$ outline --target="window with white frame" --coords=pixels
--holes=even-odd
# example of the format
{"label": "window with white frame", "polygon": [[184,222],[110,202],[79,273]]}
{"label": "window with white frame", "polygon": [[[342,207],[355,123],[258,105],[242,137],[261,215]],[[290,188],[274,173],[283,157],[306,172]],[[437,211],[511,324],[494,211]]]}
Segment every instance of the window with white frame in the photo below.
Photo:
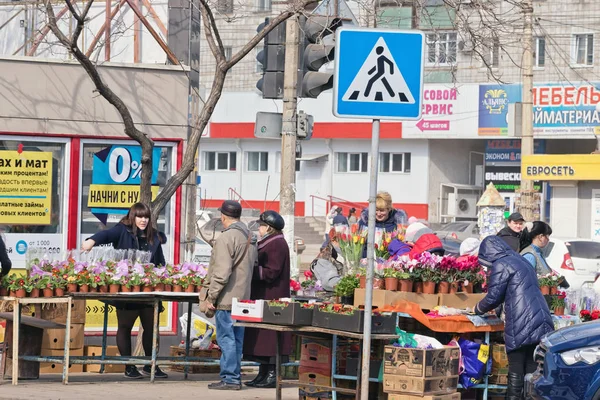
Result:
{"label": "window with white frame", "polygon": [[236,171],[236,166],[237,156],[236,152],[203,152],[204,156],[204,171]]}
{"label": "window with white frame", "polygon": [[268,152],[247,152],[247,171],[252,172],[268,172]]}
{"label": "window with white frame", "polygon": [[534,59],[535,57],[535,67],[539,68],[543,68],[545,65],[545,57],[546,47],[545,38],[543,37],[536,37],[535,40]]}
{"label": "window with white frame", "polygon": [[257,0],[257,10],[258,12],[271,11],[272,3],[272,1],[270,0]]}
{"label": "window with white frame", "polygon": [[593,47],[594,43],[594,34],[574,34],[573,37],[572,56],[572,60],[573,64],[583,66],[592,66],[594,63],[594,51]]}
{"label": "window with white frame", "polygon": [[457,49],[457,34],[454,32],[443,32],[439,33],[430,33],[426,34],[427,50],[427,64],[444,65],[448,65],[456,63]]}
{"label": "window with white frame", "polygon": [[408,173],[412,172],[411,171],[411,153],[380,153],[380,172]]}
{"label": "window with white frame", "polygon": [[493,38],[488,41],[488,43],[484,45],[483,56],[484,66],[487,67],[497,68],[499,66],[500,54],[500,43],[498,38]]}
{"label": "window with white frame", "polygon": [[354,153],[339,152],[337,155],[337,172],[341,172],[343,173],[350,172],[354,173],[367,172],[368,160],[368,153]]}

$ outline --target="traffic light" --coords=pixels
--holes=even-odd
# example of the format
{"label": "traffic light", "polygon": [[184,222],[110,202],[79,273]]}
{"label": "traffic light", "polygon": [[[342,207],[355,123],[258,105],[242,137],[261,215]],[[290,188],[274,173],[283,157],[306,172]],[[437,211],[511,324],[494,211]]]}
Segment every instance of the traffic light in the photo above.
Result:
{"label": "traffic light", "polygon": [[296,120],[297,122],[297,138],[301,140],[307,140],[311,139],[313,130],[313,126],[314,120],[312,115],[308,115],[303,111],[298,111]]}
{"label": "traffic light", "polygon": [[[256,86],[262,93],[263,99],[279,99],[283,98],[284,75],[285,55],[286,23],[284,22],[273,29],[264,39],[264,48],[256,56],[257,60],[262,64],[263,74],[261,78],[257,82]],[[268,23],[270,19],[266,17],[265,21],[258,26],[257,32],[261,32]]]}
{"label": "traffic light", "polygon": [[320,93],[333,87],[333,72],[317,72],[321,67],[334,59],[335,45],[333,34],[337,28],[342,27],[342,19],[328,16],[312,15],[314,16],[301,17],[300,22],[299,65],[298,92],[299,97],[312,98],[317,98]]}

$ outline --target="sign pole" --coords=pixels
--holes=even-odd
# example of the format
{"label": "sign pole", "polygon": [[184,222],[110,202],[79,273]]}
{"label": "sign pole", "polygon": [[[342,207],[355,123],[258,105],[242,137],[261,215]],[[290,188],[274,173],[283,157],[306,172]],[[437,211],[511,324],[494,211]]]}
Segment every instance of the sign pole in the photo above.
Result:
{"label": "sign pole", "polygon": [[362,351],[362,360],[361,383],[360,387],[362,400],[368,400],[369,394],[369,386],[371,343],[372,298],[373,294],[373,280],[375,261],[375,235],[376,213],[377,181],[378,177],[379,153],[380,120],[375,118],[372,122],[372,143],[370,161],[370,178],[369,195],[368,218],[367,257],[368,262],[366,280],[366,290],[365,299],[363,336]]}

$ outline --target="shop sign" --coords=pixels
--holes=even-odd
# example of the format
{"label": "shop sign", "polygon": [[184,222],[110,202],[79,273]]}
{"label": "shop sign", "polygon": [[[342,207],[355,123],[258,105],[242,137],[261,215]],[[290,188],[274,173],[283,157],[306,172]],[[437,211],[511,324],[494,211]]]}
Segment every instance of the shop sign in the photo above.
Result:
{"label": "shop sign", "polygon": [[0,224],[17,225],[51,225],[52,164],[53,158],[51,152],[21,151],[22,145],[20,145],[17,151],[0,150]]}
{"label": "shop sign", "polygon": [[[106,224],[108,214],[126,214],[128,209],[135,203],[139,201],[140,192],[139,187],[141,179],[141,158],[142,152],[140,146],[110,146],[94,154],[92,170],[92,182],[89,187],[88,200],[88,206],[100,221]],[[155,147],[153,151],[152,174],[151,181],[152,185],[157,185],[161,150],[160,148]],[[158,194],[159,186],[152,186],[152,192],[153,198]]]}
{"label": "shop sign", "polygon": [[[487,140],[485,154],[485,163],[492,163],[501,162],[506,163],[520,163],[521,157],[521,139],[497,139],[495,140]],[[539,139],[534,141],[534,154],[541,154],[545,153],[545,139]]]}
{"label": "shop sign", "polygon": [[[508,166],[486,166],[485,169],[484,184],[486,188],[492,182],[499,192],[509,192],[513,193],[519,189],[521,181],[521,170],[519,165],[512,165]],[[541,183],[538,181],[533,183],[536,190],[541,190]]]}
{"label": "shop sign", "polygon": [[[110,334],[115,334],[118,328],[116,309],[112,306],[97,300],[87,300],[86,305],[86,310],[85,333],[92,336],[101,335],[103,331],[104,321],[104,315],[105,307],[109,308],[107,331]],[[177,327],[173,325],[174,320],[174,316],[177,312],[177,304],[172,302],[165,304],[165,311],[159,314],[159,332],[176,332]],[[133,329],[134,333],[138,331],[138,325],[136,324]]]}
{"label": "shop sign", "polygon": [[600,189],[592,189],[591,220],[591,239],[600,241]]}
{"label": "shop sign", "polygon": [[478,106],[477,101],[478,85],[467,85],[455,86],[436,84],[428,84],[424,86],[423,97],[422,118],[418,121],[403,121],[402,136],[406,138],[434,138],[463,137],[472,137],[477,128],[477,114]]}
{"label": "shop sign", "polygon": [[63,235],[59,233],[58,234],[38,233],[7,233],[3,235],[6,246],[8,255],[12,262],[15,269],[26,268],[28,256],[33,249],[37,249],[36,257],[40,255],[50,260],[58,259],[62,259],[64,251],[63,245]]}
{"label": "shop sign", "polygon": [[554,180],[600,180],[600,155],[590,154],[578,154],[576,155],[536,155],[523,157],[521,171],[527,179]]}
{"label": "shop sign", "polygon": [[[564,135],[586,137],[596,133],[600,133],[600,112],[595,108],[600,101],[600,91],[594,83],[583,83],[574,85],[552,84],[536,84],[533,90],[533,104],[534,135],[551,137]],[[508,134],[508,113],[509,105],[521,101],[522,87],[516,83],[511,85],[480,85],[479,94],[479,127],[478,132],[480,136],[500,136]]]}

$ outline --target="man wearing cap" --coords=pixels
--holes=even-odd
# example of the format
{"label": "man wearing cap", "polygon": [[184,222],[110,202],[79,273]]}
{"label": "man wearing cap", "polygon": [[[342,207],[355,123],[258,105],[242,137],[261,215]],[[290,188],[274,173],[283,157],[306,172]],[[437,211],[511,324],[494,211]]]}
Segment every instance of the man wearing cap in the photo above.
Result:
{"label": "man wearing cap", "polygon": [[241,390],[241,363],[244,335],[244,328],[234,327],[231,315],[232,298],[249,299],[250,295],[250,286],[254,265],[257,259],[256,240],[245,224],[240,221],[242,208],[239,202],[228,200],[223,202],[220,209],[221,213],[221,221],[224,227],[223,233],[216,239],[213,249],[207,275],[204,286],[208,289],[200,294],[200,310],[208,315],[215,314],[217,342],[221,349],[220,370],[221,381],[209,384],[208,389],[227,390]]}
{"label": "man wearing cap", "polygon": [[498,232],[497,236],[504,240],[514,251],[519,252],[520,250],[520,242],[521,234],[525,221],[521,213],[515,212],[510,215],[507,220],[507,226]]}

